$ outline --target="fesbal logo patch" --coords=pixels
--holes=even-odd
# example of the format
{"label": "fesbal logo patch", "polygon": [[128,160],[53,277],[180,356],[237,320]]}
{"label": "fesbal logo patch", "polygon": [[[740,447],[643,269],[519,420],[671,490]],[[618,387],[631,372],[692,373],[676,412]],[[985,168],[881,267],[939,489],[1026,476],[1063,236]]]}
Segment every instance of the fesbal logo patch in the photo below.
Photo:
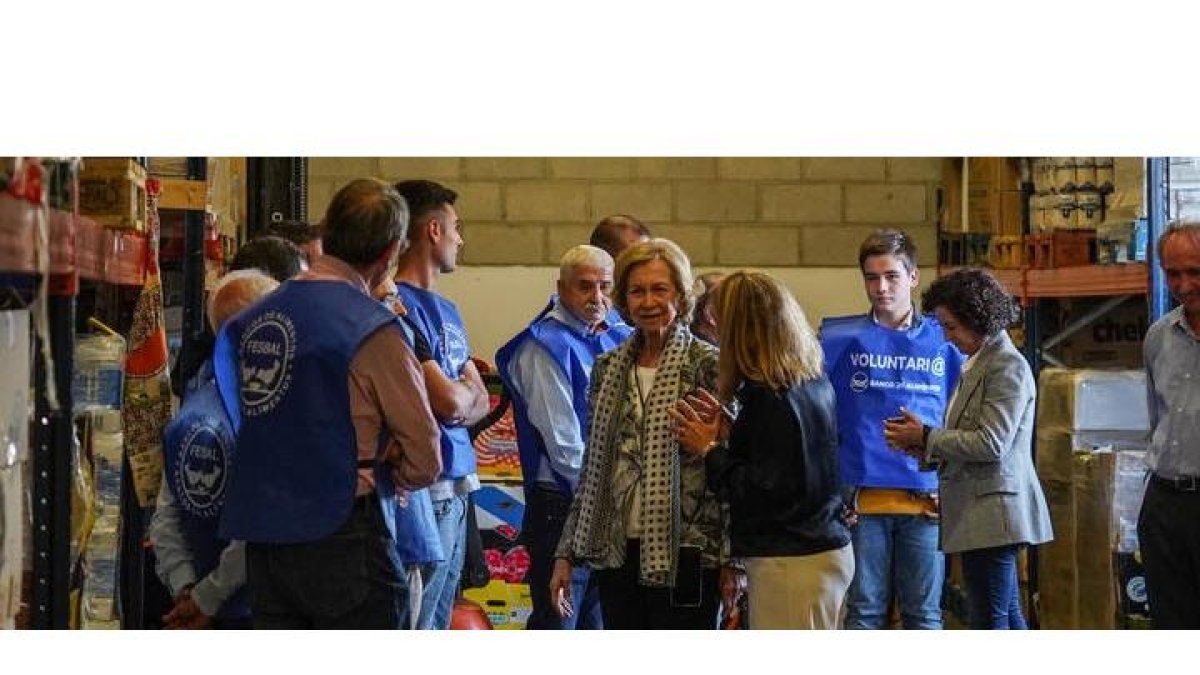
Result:
{"label": "fesbal logo patch", "polygon": [[286,395],[291,383],[296,344],[296,334],[294,325],[289,317],[278,311],[270,310],[254,318],[243,333],[239,345],[239,356],[241,371],[240,396],[244,412],[247,416],[260,416],[273,410]]}
{"label": "fesbal logo patch", "polygon": [[215,426],[209,422],[201,421],[191,426],[183,439],[175,477],[175,492],[183,508],[195,517],[210,518],[217,514],[223,502],[228,464],[228,453]]}

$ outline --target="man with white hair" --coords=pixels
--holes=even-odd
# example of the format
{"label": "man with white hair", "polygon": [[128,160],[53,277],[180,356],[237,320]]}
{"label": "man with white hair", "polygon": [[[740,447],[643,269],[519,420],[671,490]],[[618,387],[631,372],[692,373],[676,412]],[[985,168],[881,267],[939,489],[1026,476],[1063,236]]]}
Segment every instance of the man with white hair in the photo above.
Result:
{"label": "man with white hair", "polygon": [[[172,609],[163,619],[166,628],[250,628],[250,606],[245,591],[246,574],[244,542],[220,540],[216,531],[224,501],[224,488],[234,449],[234,432],[216,387],[210,358],[203,363],[190,385],[180,411],[164,431],[164,481],[148,532],[156,553],[156,572],[176,600]],[[257,268],[233,271],[220,279],[210,295],[207,315],[214,334],[227,319],[277,288],[280,283]]]}
{"label": "man with white hair", "polygon": [[593,245],[579,245],[562,255],[556,294],[531,324],[495,354],[499,373],[512,398],[526,498],[524,530],[531,551],[530,585],[533,607],[527,629],[602,629],[599,594],[586,566],[575,567],[572,594],[578,604],[572,616],[562,620],[551,601],[549,584],[554,562],[554,553],[579,479],[588,426],[587,394],[593,361],[600,354],[619,346],[633,331],[623,322],[612,323],[609,317],[614,260],[606,251]]}

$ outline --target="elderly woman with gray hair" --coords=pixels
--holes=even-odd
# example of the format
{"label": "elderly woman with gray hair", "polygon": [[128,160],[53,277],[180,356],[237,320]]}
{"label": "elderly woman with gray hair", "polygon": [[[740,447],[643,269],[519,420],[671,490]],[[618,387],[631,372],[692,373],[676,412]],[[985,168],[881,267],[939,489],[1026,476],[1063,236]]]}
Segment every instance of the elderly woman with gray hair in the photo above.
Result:
{"label": "elderly woman with gray hair", "polygon": [[909,411],[884,423],[884,434],[890,446],[916,457],[924,466],[938,470],[941,502],[941,547],[945,553],[960,553],[971,629],[1026,629],[1019,599],[1017,557],[1020,547],[1048,542],[1053,539],[1047,506],[1033,465],[1031,442],[1037,392],[1030,367],[1004,330],[1019,317],[1017,304],[994,276],[982,269],[963,269],[936,280],[922,296],[923,311],[935,313],[945,335],[968,358],[946,412],[944,429],[932,429]]}
{"label": "elderly woman with gray hair", "polygon": [[571,613],[571,566],[588,564],[597,579],[606,629],[714,629],[721,587],[732,587],[732,571],[719,571],[729,561],[727,510],[707,487],[704,460],[680,452],[669,411],[691,391],[714,388],[717,371],[717,349],[693,335],[688,327],[693,307],[690,261],[677,245],[665,239],[652,239],[627,248],[616,261],[614,303],[636,332],[620,347],[596,358],[589,394],[590,422],[582,477],[560,538],[550,588],[552,601],[562,614]]}

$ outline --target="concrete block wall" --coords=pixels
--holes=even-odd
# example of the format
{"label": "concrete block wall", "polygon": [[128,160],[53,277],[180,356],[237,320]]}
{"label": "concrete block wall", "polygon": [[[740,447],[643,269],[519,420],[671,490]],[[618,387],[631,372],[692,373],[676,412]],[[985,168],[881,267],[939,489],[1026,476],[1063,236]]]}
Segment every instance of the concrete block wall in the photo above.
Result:
{"label": "concrete block wall", "polygon": [[631,213],[646,222],[656,236],[667,236],[682,245],[697,266],[804,267],[856,267],[856,246],[870,231],[883,226],[900,226],[915,236],[921,249],[934,256],[937,191],[942,181],[942,158],[715,158],[695,157],[673,158],[346,158],[316,157],[309,160],[309,217],[320,220],[332,194],[353,177],[376,176],[390,181],[422,177],[442,182],[460,193],[458,209],[463,220],[466,243],[460,261],[467,266],[553,265],[566,248],[585,241],[594,223],[610,213]]}

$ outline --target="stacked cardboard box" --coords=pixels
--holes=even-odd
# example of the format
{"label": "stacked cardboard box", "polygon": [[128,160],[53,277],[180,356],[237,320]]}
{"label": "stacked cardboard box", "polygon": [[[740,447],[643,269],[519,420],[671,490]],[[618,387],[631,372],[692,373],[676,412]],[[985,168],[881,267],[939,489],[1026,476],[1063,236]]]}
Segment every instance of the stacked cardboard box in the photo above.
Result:
{"label": "stacked cardboard box", "polygon": [[130,158],[85,158],[78,182],[79,187],[78,196],[80,213],[92,217],[107,228],[145,232],[147,223],[146,169]]}
{"label": "stacked cardboard box", "polygon": [[[1139,368],[1143,364],[1142,344],[1149,324],[1147,303],[1144,296],[1136,296],[1128,299],[1067,338],[1058,346],[1056,354],[1065,366],[1072,368]],[[1057,303],[1057,325],[1066,325],[1074,318],[1082,316],[1092,311],[1107,299],[1087,298],[1075,298]]]}
{"label": "stacked cardboard box", "polygon": [[993,157],[973,157],[968,159],[968,209],[969,231],[1006,235],[1020,235],[1022,231],[1021,205],[1022,201],[1020,166],[1015,158]]}
{"label": "stacked cardboard box", "polygon": [[1050,509],[1055,540],[1039,549],[1038,561],[1041,626],[1052,629],[1082,628],[1097,629],[1120,627],[1132,613],[1145,613],[1144,594],[1139,596],[1140,585],[1134,578],[1137,547],[1136,523],[1144,488],[1144,452],[1149,428],[1143,371],[1045,369],[1040,376],[1037,430],[1037,468]]}

